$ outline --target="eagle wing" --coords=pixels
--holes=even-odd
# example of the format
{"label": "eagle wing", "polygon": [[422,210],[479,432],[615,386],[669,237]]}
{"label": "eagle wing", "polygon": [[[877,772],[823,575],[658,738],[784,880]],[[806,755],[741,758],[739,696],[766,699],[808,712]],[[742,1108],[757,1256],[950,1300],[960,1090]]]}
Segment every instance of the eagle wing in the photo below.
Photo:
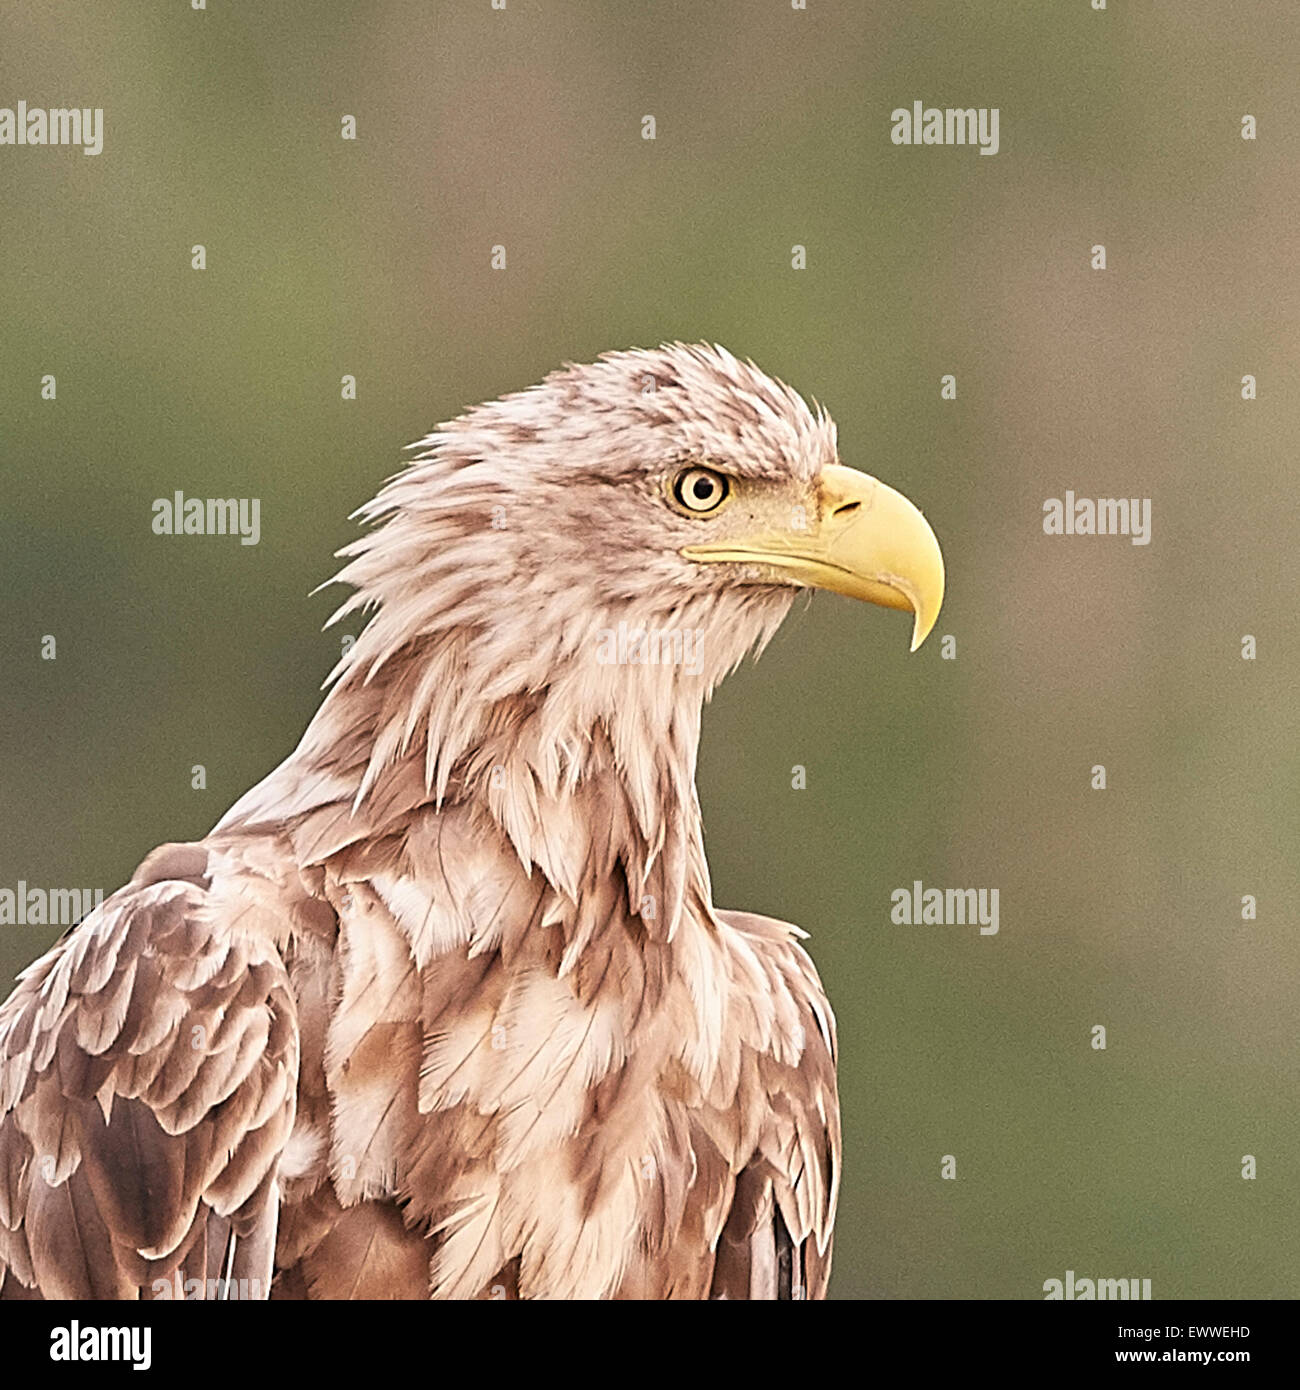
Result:
{"label": "eagle wing", "polygon": [[754,1150],[737,1177],[733,1198],[717,1246],[710,1297],[717,1299],[799,1300],[824,1298],[830,1269],[832,1240],[841,1164],[841,1138],[836,1076],[836,1040],[834,1016],[812,962],[795,938],[803,934],[790,924],[748,913],[721,910],[717,916],[742,935],[766,977],[753,999],[771,1004],[774,1011],[768,1047],[746,1054],[734,1109],[744,1128],[758,1134]]}
{"label": "eagle wing", "polygon": [[277,1219],[277,1165],[294,1120],[298,1067],[298,1026],[288,974],[273,939],[257,928],[257,912],[213,892],[204,846],[165,846],[147,859],[131,883],[101,904],[27,971],[0,1013],[0,1297],[115,1299],[211,1296],[219,1288],[258,1298],[269,1294]]}

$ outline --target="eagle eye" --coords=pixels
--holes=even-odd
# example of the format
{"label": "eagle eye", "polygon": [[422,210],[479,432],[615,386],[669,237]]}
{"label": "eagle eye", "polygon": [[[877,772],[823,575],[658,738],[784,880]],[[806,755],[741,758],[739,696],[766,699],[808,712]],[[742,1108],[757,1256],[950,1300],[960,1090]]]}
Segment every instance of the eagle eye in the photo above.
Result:
{"label": "eagle eye", "polygon": [[679,505],[687,511],[697,514],[709,513],[718,509],[728,496],[729,484],[724,476],[709,469],[698,467],[691,467],[678,474],[672,485],[673,496]]}

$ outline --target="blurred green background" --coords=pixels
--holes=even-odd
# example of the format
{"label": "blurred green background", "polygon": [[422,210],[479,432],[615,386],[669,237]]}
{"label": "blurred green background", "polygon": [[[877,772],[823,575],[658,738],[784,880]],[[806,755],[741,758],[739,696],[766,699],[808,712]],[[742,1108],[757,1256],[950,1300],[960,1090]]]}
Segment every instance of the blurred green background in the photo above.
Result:
{"label": "blurred green background", "polygon": [[[436,420],[608,348],[707,338],[754,359],[835,414],[844,462],[878,473],[924,508],[946,548],[950,591],[936,635],[956,637],[957,659],[942,660],[938,639],[909,659],[904,619],[824,594],[795,613],[763,660],[732,677],[707,713],[700,779],[717,900],[803,923],[839,1018],[846,1157],[832,1293],[840,1297],[1037,1298],[1053,1276],[1150,1277],[1155,1298],[1300,1296],[1297,786],[1297,371],[1300,366],[1300,7],[1276,3],[1053,0],[674,3],[232,3],[26,3],[3,5],[0,104],[103,106],[104,152],[0,147],[0,602],[0,884],[117,887],[158,841],[198,837],[295,744],[339,650],[320,629],[341,591],[307,597],[355,529],[346,519]],[[1042,502],[1065,492],[1153,499],[1153,542],[1043,536]],[[151,500],[185,494],[262,498],[262,543],[153,536]],[[913,103],[1000,108],[1001,152],[891,145],[889,111]],[[912,883],[1000,889],[1001,931],[891,925],[889,894]],[[0,975],[6,983],[59,929],[0,929]],[[941,374],[957,375],[958,400],[940,401]],[[1089,269],[1092,244],[1106,244],[1109,270]],[[1241,401],[1242,374],[1258,376],[1259,400]],[[1090,790],[1092,764],[1106,764],[1109,790]]]}

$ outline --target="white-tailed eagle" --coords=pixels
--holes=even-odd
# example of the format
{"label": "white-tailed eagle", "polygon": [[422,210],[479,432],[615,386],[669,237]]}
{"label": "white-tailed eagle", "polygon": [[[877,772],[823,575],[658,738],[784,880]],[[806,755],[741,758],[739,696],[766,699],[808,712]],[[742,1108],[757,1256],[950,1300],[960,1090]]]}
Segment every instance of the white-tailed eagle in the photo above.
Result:
{"label": "white-tailed eagle", "polygon": [[770,638],[801,588],[821,587],[913,613],[913,648],[934,625],[944,590],[941,551],[919,510],[883,483],[839,464],[834,424],[791,390],[719,348],[678,344],[572,366],[438,428],[361,514],[372,524],[338,577],[355,590],[337,615],[372,613],[296,750],[198,842],[166,845],[23,975],[0,1015],[0,1293],[7,1297],[618,1298],[816,1298],[826,1289],[841,1161],[833,1014],[795,926],[713,905],[694,778],[703,704],[724,674]]}

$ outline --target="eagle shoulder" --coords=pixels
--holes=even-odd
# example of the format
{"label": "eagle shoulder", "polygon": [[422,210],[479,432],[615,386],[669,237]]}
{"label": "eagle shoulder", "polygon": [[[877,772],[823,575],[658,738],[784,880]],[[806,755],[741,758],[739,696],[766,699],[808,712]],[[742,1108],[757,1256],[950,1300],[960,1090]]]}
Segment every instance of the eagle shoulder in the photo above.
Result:
{"label": "eagle shoulder", "polygon": [[296,1008],[285,965],[272,934],[260,929],[257,908],[216,890],[208,849],[201,845],[171,845],[150,854],[129,884],[108,898],[26,971],[0,1011],[0,1296],[62,1298],[204,1297],[234,1279],[245,1297],[269,1294],[276,1225],[278,1158],[294,1122],[299,1046]]}
{"label": "eagle shoulder", "polygon": [[738,1115],[756,1109],[753,1143],[737,1156],[741,1165],[732,1202],[719,1237],[710,1297],[729,1299],[819,1299],[825,1296],[841,1167],[841,1136],[836,1074],[835,1018],[812,961],[799,943],[802,931],[788,923],[747,912],[720,911],[716,914],[732,933],[733,952],[762,975],[743,991],[754,1012],[748,1027],[756,1045],[746,1051],[749,1075],[742,1068],[735,1105]]}

